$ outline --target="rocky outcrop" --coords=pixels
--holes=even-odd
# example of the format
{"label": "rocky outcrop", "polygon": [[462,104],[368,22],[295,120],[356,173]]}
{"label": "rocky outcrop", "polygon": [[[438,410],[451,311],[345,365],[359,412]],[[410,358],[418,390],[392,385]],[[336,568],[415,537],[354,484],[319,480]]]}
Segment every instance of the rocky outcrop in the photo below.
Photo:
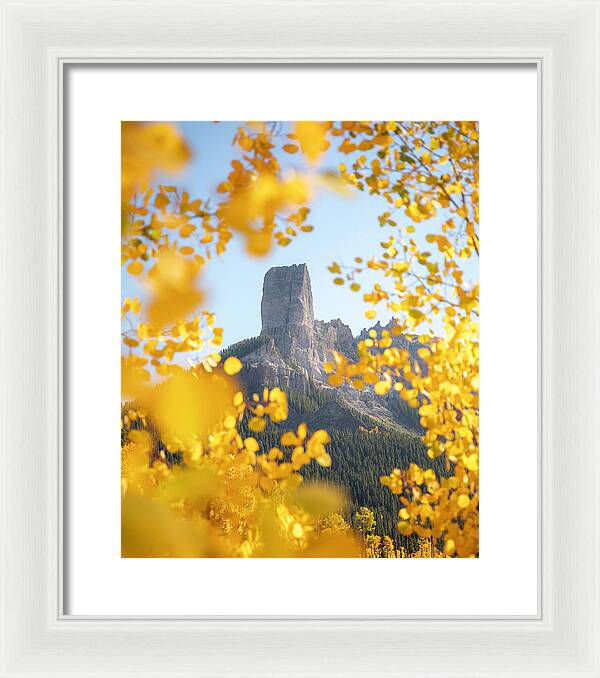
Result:
{"label": "rocky outcrop", "polygon": [[321,363],[330,359],[332,350],[336,350],[351,359],[357,359],[356,340],[349,326],[345,324],[339,319],[335,319],[328,322],[318,320],[314,321],[313,329],[314,335],[314,345],[317,358]]}
{"label": "rocky outcrop", "polygon": [[290,360],[295,364],[313,372],[315,367],[312,363],[314,343],[314,317],[312,293],[309,273],[305,263],[291,266],[271,268],[264,277],[261,307],[261,318],[262,322],[261,335],[272,337],[279,355]]}
{"label": "rocky outcrop", "polygon": [[392,345],[397,348],[404,349],[408,351],[412,359],[419,363],[423,369],[426,365],[418,355],[418,349],[426,345],[413,336],[402,334],[395,335],[391,332],[394,325],[394,320],[390,320],[386,325],[382,325],[379,321],[371,328],[363,329],[360,334],[356,337],[356,341],[360,341],[368,338],[370,330],[375,330],[380,337],[383,330],[388,330],[392,335]]}
{"label": "rocky outcrop", "polygon": [[266,274],[263,283],[263,291],[261,307],[262,334],[272,334],[283,328],[298,327],[311,328],[314,320],[313,300],[309,273],[306,264],[295,264],[295,265],[271,268]]}
{"label": "rocky outcrop", "polygon": [[[336,350],[352,358],[356,357],[356,343],[350,328],[339,319],[326,322],[314,319],[313,301],[310,277],[306,264],[272,268],[265,274],[261,306],[262,336],[271,338],[278,355],[276,357],[306,373],[311,379],[323,380],[322,363],[330,359],[332,350]],[[268,349],[261,352],[263,358],[268,354]]]}
{"label": "rocky outcrop", "polygon": [[[403,426],[418,429],[417,418],[408,412],[394,391],[383,398],[366,389],[360,392],[348,385],[335,389],[329,386],[321,365],[332,358],[332,350],[338,351],[353,361],[357,356],[356,341],[368,336],[368,330],[364,330],[359,337],[354,337],[349,326],[339,319],[328,321],[315,320],[310,275],[305,263],[289,266],[272,268],[265,274],[261,307],[262,328],[258,347],[241,358],[245,366],[244,377],[248,390],[259,391],[266,386],[276,386],[306,396],[316,387],[327,397],[327,403],[312,417],[322,426],[330,420],[331,425],[340,428],[355,428],[362,424],[360,419],[381,423],[388,427]],[[414,357],[421,343],[400,335],[394,338],[394,345],[408,350]],[[379,331],[391,328],[391,324],[383,328],[379,323],[373,328]],[[235,353],[235,345],[228,350]]]}

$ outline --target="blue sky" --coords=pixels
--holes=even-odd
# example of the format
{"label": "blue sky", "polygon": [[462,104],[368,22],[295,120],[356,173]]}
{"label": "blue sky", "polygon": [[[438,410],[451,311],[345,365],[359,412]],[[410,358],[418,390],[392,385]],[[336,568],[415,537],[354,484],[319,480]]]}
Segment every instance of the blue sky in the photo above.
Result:
{"label": "blue sky", "polygon": [[[369,257],[380,252],[379,242],[398,229],[380,228],[376,217],[390,207],[381,197],[355,191],[350,198],[331,191],[323,190],[315,196],[310,205],[311,211],[307,221],[316,229],[310,233],[301,233],[286,247],[274,246],[269,254],[262,258],[250,257],[244,250],[240,239],[234,237],[224,255],[215,258],[203,269],[202,286],[208,292],[207,307],[216,313],[218,325],[224,327],[224,346],[260,333],[260,306],[263,276],[270,267],[306,262],[310,272],[316,319],[340,318],[352,328],[354,334],[372,323],[364,317],[365,306],[360,293],[352,293],[347,286],[335,286],[327,267],[333,261],[351,264],[355,256]],[[230,145],[239,122],[184,122],[178,123],[193,152],[193,158],[186,171],[175,180],[168,179],[189,192],[192,199],[211,196],[214,204],[219,198],[215,188],[229,173],[231,160],[240,156],[239,150]],[[331,149],[319,163],[319,169],[336,169],[339,162],[348,162],[348,158]],[[144,296],[137,280],[123,272],[123,296]],[[284,168],[305,167],[301,158],[283,153],[279,160]],[[387,323],[390,315],[381,311],[377,319]],[[370,279],[363,274],[361,283]]]}

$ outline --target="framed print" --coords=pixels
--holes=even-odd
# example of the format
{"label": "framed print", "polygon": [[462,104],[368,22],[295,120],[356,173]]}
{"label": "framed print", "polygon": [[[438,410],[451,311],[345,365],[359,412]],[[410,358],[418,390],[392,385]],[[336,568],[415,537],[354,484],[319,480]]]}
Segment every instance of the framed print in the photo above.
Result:
{"label": "framed print", "polygon": [[[346,121],[310,123],[287,121],[293,113],[317,120],[333,110],[354,112],[352,119],[365,118],[363,102],[360,111],[352,108],[354,96],[327,95],[327,84],[334,79],[351,94],[350,81],[376,102],[375,94],[390,75],[389,68],[340,66],[296,67],[292,73],[278,67],[200,70],[169,68],[160,72],[146,67],[94,69],[71,67],[64,76],[68,117],[73,121],[77,136],[66,136],[69,154],[66,158],[70,176],[86,178],[84,187],[75,178],[74,199],[67,201],[71,224],[87,224],[73,229],[70,244],[71,260],[66,269],[69,279],[82,280],[66,298],[72,313],[84,322],[69,325],[66,336],[72,358],[67,389],[73,394],[72,419],[64,429],[71,448],[87,447],[87,457],[65,458],[71,480],[67,492],[70,504],[80,508],[67,517],[68,568],[71,581],[65,582],[69,613],[142,614],[155,613],[218,614],[226,609],[231,614],[331,614],[368,613],[381,615],[438,614],[538,614],[537,507],[537,459],[536,430],[529,413],[536,410],[537,348],[536,315],[529,312],[536,304],[536,267],[528,264],[536,258],[537,222],[536,218],[537,74],[534,66],[494,67],[484,71],[471,68],[411,68],[405,65],[393,74],[400,91],[418,86],[435,93],[430,100],[411,107],[390,96],[381,110],[381,102],[372,105],[373,119],[378,109],[384,122],[371,123],[377,134],[362,139],[368,126]],[[469,208],[472,220],[462,217],[463,224],[477,228],[478,195],[480,191],[494,204],[502,199],[501,177],[512,170],[510,158],[498,151],[517,139],[521,149],[519,206],[511,225],[493,229],[500,237],[494,242],[486,232],[482,239],[482,251],[495,250],[498,262],[509,260],[524,274],[509,280],[490,262],[481,274],[491,305],[500,308],[517,295],[529,295],[528,301],[505,311],[520,328],[519,354],[506,359],[520,360],[531,369],[520,368],[520,398],[524,405],[521,415],[513,415],[512,429],[531,439],[520,458],[519,470],[531,490],[521,500],[530,503],[520,520],[520,529],[511,542],[521,555],[518,562],[507,557],[504,545],[489,538],[499,528],[487,527],[497,520],[500,525],[508,515],[501,499],[501,485],[489,490],[488,498],[483,500],[484,516],[481,530],[485,564],[473,572],[469,557],[479,558],[479,519],[478,464],[470,470],[463,465],[477,460],[478,416],[473,421],[472,438],[465,442],[465,461],[456,465],[443,455],[431,458],[421,441],[425,433],[420,417],[430,405],[409,396],[426,368],[428,345],[441,352],[444,323],[436,320],[437,309],[429,311],[433,324],[422,323],[416,333],[414,319],[429,305],[411,307],[412,316],[402,311],[400,294],[370,304],[374,289],[384,291],[389,274],[383,269],[386,262],[401,272],[413,257],[422,257],[425,267],[448,266],[448,276],[455,272],[464,285],[460,291],[469,306],[479,285],[478,233],[470,254],[458,242],[468,243],[469,236],[460,228],[458,235],[448,235],[456,243],[457,263],[452,265],[435,244],[448,231],[455,207],[449,200],[432,202],[431,194],[408,199],[398,208],[392,193],[362,191],[349,183],[352,164],[379,167],[383,139],[390,140],[390,157],[405,144],[396,143],[396,132],[379,134],[381,127],[393,129],[396,122],[409,144],[416,134],[416,158],[429,151],[443,161],[446,154],[434,148],[427,152],[419,136],[432,134],[443,141],[446,135],[472,139],[468,148],[451,146],[458,153],[466,153],[464,184],[477,202]],[[105,369],[90,382],[87,363],[89,341],[110,346],[112,321],[109,303],[120,283],[117,277],[110,278],[99,269],[90,278],[103,277],[103,287],[89,288],[85,282],[93,265],[84,254],[90,240],[79,234],[101,228],[116,208],[108,199],[91,218],[87,206],[93,195],[87,193],[107,175],[122,136],[124,171],[135,162],[124,154],[138,154],[145,135],[156,130],[174,135],[176,153],[190,152],[184,171],[159,184],[165,188],[130,206],[129,226],[140,231],[124,239],[121,290],[123,314],[121,332],[122,352],[113,351]],[[160,224],[186,194],[186,203],[200,207],[201,215],[187,213],[179,218],[191,220],[178,226],[176,251],[194,262],[203,259],[190,299],[200,292],[212,300],[184,331],[191,331],[190,342],[145,335],[149,324],[142,304],[152,303],[147,293],[146,268],[152,268],[151,256],[137,254],[156,245],[146,239],[146,223]],[[183,371],[194,380],[216,377],[237,403],[231,411],[223,404],[217,416],[235,427],[220,431],[227,445],[243,445],[225,459],[235,465],[224,472],[214,465],[224,450],[205,450],[210,442],[199,432],[192,434],[194,443],[203,445],[202,454],[186,449],[184,441],[169,442],[168,425],[153,423],[162,417],[152,404],[156,389],[175,383],[169,370]],[[404,593],[400,605],[384,594],[394,584],[393,573],[386,564],[367,565],[377,568],[377,582],[348,598],[343,594],[352,579],[363,576],[365,564],[355,559],[444,556],[451,554],[464,562],[457,564],[471,580],[473,589],[459,600],[442,586],[432,586],[428,595]],[[267,175],[252,171],[260,193],[262,181],[273,176],[285,192],[295,186],[315,193],[312,197],[292,211],[282,202],[275,227],[252,224],[252,229],[230,234],[218,215],[247,194],[235,192],[225,201],[227,182],[238,182],[235,172],[242,171],[243,163],[266,168]],[[207,550],[193,551],[198,558],[211,555],[201,567],[216,585],[215,592],[226,588],[233,592],[223,601],[217,593],[214,601],[201,586],[195,596],[184,585],[198,563],[183,560],[188,546],[173,544],[159,547],[155,521],[146,522],[144,509],[140,525],[131,522],[137,507],[149,500],[154,509],[165,496],[167,508],[164,539],[170,540],[174,524],[208,528],[210,536],[193,540],[195,550],[205,543]],[[431,490],[447,493],[446,483],[455,484],[458,479],[453,470],[460,474],[461,487],[468,476],[469,492],[460,503],[470,500],[462,509],[457,505],[461,490],[452,487],[449,498],[457,513],[443,529],[418,517],[410,529],[404,518],[411,508],[402,502],[430,484]],[[239,565],[231,558],[258,558],[256,566],[266,578],[277,578],[278,558],[290,559],[286,566],[291,577],[302,576],[313,582],[308,591],[303,587],[265,598],[260,591],[250,594],[236,574]],[[153,94],[140,105],[140,84],[146,79],[153,84],[147,91],[169,86],[199,91],[208,85],[207,77],[232,95],[229,104],[225,92],[215,108],[204,110],[201,97],[187,96],[188,108],[158,108]],[[275,88],[280,94],[278,121],[261,124],[228,121],[246,90],[250,102],[253,89]],[[494,384],[487,394],[501,402],[511,398],[512,380],[505,370],[504,379],[495,371],[492,356],[506,352],[501,330],[491,330],[489,315],[483,330],[489,349],[481,361],[482,382]],[[120,368],[125,390],[121,402],[122,432],[107,427],[95,433],[93,442],[89,442],[85,411],[94,410],[96,418],[109,420],[112,405],[108,397],[118,380]],[[173,501],[171,483],[182,483],[189,472],[191,478],[216,473],[215,486],[190,514],[191,497],[186,494]],[[470,349],[460,341],[459,360],[465,362],[468,399],[476,392],[473,385],[479,379],[478,336],[478,308],[469,311],[475,337]],[[177,583],[147,599],[143,592],[157,576],[166,554],[179,560],[171,564],[174,580],[182,582],[181,592],[176,593]],[[122,522],[106,508],[100,515],[95,508],[119,488],[114,480],[122,475]],[[504,428],[504,409],[491,403],[483,422],[483,438],[491,439],[490,431]],[[220,477],[227,483],[241,461],[250,454],[252,463],[244,462],[245,481],[236,480],[235,491],[241,503],[232,508],[228,490],[220,486]],[[123,441],[121,474],[115,461],[98,470],[96,460],[118,437]],[[315,158],[305,158],[295,129],[323,135]],[[476,118],[472,121],[413,123],[424,118],[425,111],[436,111],[434,98],[439,98],[442,86],[445,105],[438,118]],[[376,360],[401,360],[413,356],[415,372],[410,381],[402,366],[383,365],[373,368],[365,350]],[[460,307],[461,299],[452,297],[443,303],[455,328],[467,320]],[[322,558],[345,558],[335,579],[321,576]],[[309,84],[319,95],[299,112],[292,93],[306,90]],[[479,182],[479,127],[487,129],[487,156],[482,162],[485,179]],[[118,247],[116,230],[113,238],[95,246],[98,254],[105,245],[107,254],[96,258],[98,265]],[[484,89],[505,93],[504,108],[490,98],[482,106],[480,94]],[[98,117],[96,102],[119,90],[113,114],[106,104]],[[124,117],[139,117],[143,109],[153,119],[172,122],[149,123],[121,122]],[[156,440],[155,449],[141,450],[142,462],[135,462],[138,440]],[[422,211],[410,217],[410,208],[429,203],[432,211],[430,219]],[[501,570],[507,586],[497,585],[492,592],[485,582],[498,577]],[[405,111],[402,122],[387,121],[386,111]],[[262,116],[255,103],[245,117],[255,121]],[[247,150],[240,145],[262,144],[267,154]],[[415,300],[421,286],[422,272],[412,282]],[[474,98],[454,98],[453,92],[476,91]],[[177,397],[176,417],[191,396]],[[507,233],[512,229],[521,244],[516,252]],[[265,510],[277,527],[271,535],[267,518],[257,518]],[[447,373],[439,384],[456,386],[456,378]],[[434,176],[446,176],[455,191],[458,183],[442,170]],[[425,255],[408,253],[420,241]],[[431,495],[432,505],[443,514],[446,509]],[[178,354],[166,360],[164,351],[176,348]],[[203,410],[203,395],[198,391],[197,410]],[[500,465],[502,452],[495,452],[489,456]],[[171,338],[174,324],[170,322],[163,335]],[[338,170],[340,163],[348,168],[346,179]],[[433,387],[419,384],[420,389],[426,388],[431,402]],[[366,248],[375,243],[377,254],[369,255]],[[310,510],[304,510],[303,496],[309,497]],[[214,122],[225,105],[224,121]],[[120,501],[116,495],[107,504],[117,507]],[[236,366],[234,375],[227,375],[230,362]],[[220,205],[214,213],[201,205]],[[501,468],[488,467],[488,473],[501,473]],[[245,188],[249,180],[240,175],[240,185]],[[208,176],[207,166],[215,168],[215,177]],[[463,539],[455,553],[451,552],[459,537]],[[272,175],[270,169],[276,162],[280,170]],[[418,164],[418,176],[423,178],[424,167]],[[419,500],[418,513],[428,510]],[[196,202],[201,185],[206,193]],[[423,220],[428,230],[418,235]],[[439,287],[447,290],[450,284],[446,279]],[[470,402],[469,411],[478,412],[478,407]],[[203,418],[190,414],[192,421],[201,422]],[[136,92],[135,100],[128,100],[128,92]],[[466,522],[471,527],[453,533]],[[373,378],[376,372],[382,375],[381,383]],[[139,368],[141,383],[133,379]],[[326,505],[322,514],[315,502]],[[441,532],[423,532],[428,526]],[[327,250],[331,248],[335,255],[331,261]],[[451,364],[446,354],[440,362]],[[210,435],[217,435],[213,421]],[[178,114],[185,122],[173,122]],[[408,176],[402,186],[411,187]],[[357,369],[367,369],[359,378]],[[381,215],[388,221],[381,227]],[[95,327],[91,338],[87,328]],[[419,474],[428,475],[416,483]],[[170,229],[160,238],[169,238]],[[382,242],[387,245],[381,257]],[[407,161],[397,157],[401,166]],[[203,224],[197,231],[200,216]],[[195,115],[204,121],[190,119]]]}
{"label": "framed print", "polygon": [[391,3],[152,4],[3,4],[2,116],[3,368],[1,675],[123,675],[142,670],[152,675],[311,676],[425,673],[429,675],[598,675],[598,461],[594,448],[598,375],[597,240],[594,217],[598,188],[598,2],[456,4],[439,0],[427,8]]}

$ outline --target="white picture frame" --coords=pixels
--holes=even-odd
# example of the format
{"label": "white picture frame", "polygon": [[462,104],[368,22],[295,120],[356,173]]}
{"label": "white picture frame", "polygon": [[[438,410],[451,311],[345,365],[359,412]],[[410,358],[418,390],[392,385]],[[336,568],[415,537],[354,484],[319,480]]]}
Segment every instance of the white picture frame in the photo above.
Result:
{"label": "white picture frame", "polygon": [[[599,588],[600,463],[597,453],[600,327],[598,221],[600,126],[600,3],[596,0],[445,1],[415,2],[326,2],[156,1],[149,5],[138,2],[2,2],[1,219],[2,368],[1,377],[2,446],[0,676],[124,676],[139,672],[159,676],[357,676],[378,674],[440,676],[600,676],[600,605]],[[195,618],[125,618],[73,617],[63,614],[62,527],[62,422],[64,416],[62,382],[62,221],[62,79],[65,65],[73,63],[246,63],[250,62],[537,63],[540,89],[540,364],[541,613],[533,618]]]}

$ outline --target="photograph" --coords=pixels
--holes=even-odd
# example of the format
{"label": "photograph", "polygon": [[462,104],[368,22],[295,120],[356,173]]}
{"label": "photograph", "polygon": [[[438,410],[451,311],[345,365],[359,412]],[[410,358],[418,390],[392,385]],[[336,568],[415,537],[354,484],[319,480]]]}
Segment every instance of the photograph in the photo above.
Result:
{"label": "photograph", "polygon": [[281,121],[121,121],[121,536],[121,558],[479,558],[479,122],[475,120]]}

